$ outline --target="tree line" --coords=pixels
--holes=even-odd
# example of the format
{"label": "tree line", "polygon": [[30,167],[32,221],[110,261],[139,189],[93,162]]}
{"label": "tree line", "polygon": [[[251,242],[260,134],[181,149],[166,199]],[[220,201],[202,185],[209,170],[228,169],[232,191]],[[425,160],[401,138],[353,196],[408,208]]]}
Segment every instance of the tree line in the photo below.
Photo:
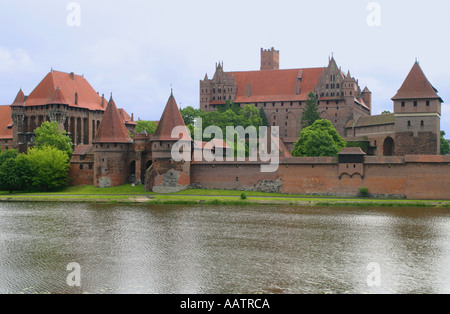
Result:
{"label": "tree line", "polygon": [[67,185],[69,181],[69,170],[70,166],[69,161],[72,154],[72,142],[64,130],[59,130],[57,122],[44,122],[40,127],[35,130],[34,147],[29,149],[26,153],[19,154],[17,150],[13,149],[7,150],[0,153],[0,188],[11,193],[15,191],[49,191]]}

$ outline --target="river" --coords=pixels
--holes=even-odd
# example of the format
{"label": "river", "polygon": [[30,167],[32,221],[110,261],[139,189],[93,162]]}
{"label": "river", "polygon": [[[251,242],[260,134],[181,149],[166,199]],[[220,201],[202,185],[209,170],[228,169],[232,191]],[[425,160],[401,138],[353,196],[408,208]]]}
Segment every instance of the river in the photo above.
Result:
{"label": "river", "polygon": [[[108,205],[51,203],[0,203],[0,293],[132,293],[233,294],[286,293],[450,293],[450,209],[403,208],[331,208],[275,206],[225,206],[221,207],[181,206]],[[68,263],[78,263],[81,287],[70,287],[66,280],[73,272],[67,270]]]}

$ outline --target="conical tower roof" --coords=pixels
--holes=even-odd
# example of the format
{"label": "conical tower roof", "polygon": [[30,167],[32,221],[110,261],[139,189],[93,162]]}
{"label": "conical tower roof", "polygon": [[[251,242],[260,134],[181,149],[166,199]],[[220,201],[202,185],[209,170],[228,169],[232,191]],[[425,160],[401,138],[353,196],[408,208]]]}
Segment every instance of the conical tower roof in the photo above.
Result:
{"label": "conical tower roof", "polygon": [[62,92],[60,88],[58,86],[52,96],[51,96],[49,101],[48,104],[60,104],[67,105],[69,104],[64,97]]}
{"label": "conical tower roof", "polygon": [[442,101],[436,90],[427,79],[418,62],[416,62],[409,73],[400,89],[398,91],[396,95],[391,100],[410,99],[439,99]]}
{"label": "conical tower roof", "polygon": [[14,107],[20,106],[24,106],[25,98],[25,96],[22,90],[23,89],[20,89],[14,101],[11,106]]}
{"label": "conical tower roof", "polygon": [[96,138],[93,141],[93,143],[130,143],[131,139],[123,121],[122,117],[121,117],[114,101],[111,97],[104,114],[101,122],[98,129]]}
{"label": "conical tower roof", "polygon": [[172,139],[172,132],[175,127],[181,126],[187,129],[175,99],[172,92],[170,96],[157,128],[154,134],[151,139],[153,141],[178,141],[182,139],[179,134],[178,136]]}

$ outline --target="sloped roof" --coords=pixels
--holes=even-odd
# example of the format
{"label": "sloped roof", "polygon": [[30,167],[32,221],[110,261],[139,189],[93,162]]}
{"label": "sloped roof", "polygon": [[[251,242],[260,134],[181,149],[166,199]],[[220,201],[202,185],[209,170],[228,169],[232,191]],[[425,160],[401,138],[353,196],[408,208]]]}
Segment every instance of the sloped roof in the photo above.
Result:
{"label": "sloped roof", "polygon": [[79,155],[83,156],[88,154],[92,154],[93,152],[93,146],[91,145],[77,145],[74,150],[72,155]]}
{"label": "sloped roof", "polygon": [[353,127],[374,126],[379,125],[394,124],[395,122],[395,115],[393,114],[380,114],[382,115],[367,116],[361,117],[361,116],[349,122],[346,127],[349,128]]}
{"label": "sloped roof", "polygon": [[111,97],[106,110],[101,121],[96,137],[93,141],[93,143],[130,143],[131,139],[125,126],[125,122],[120,115],[114,101]]}
{"label": "sloped roof", "polygon": [[345,147],[337,154],[340,155],[366,155],[366,153],[359,147]]}
{"label": "sloped roof", "polygon": [[172,92],[167,103],[164,111],[159,122],[156,130],[151,140],[154,141],[178,141],[182,139],[179,135],[175,138],[172,138],[172,132],[175,127],[181,126],[187,129],[175,99]]}
{"label": "sloped roof", "polygon": [[64,97],[62,93],[60,88],[58,87],[57,87],[52,96],[49,100],[48,104],[63,104],[68,105],[68,103]]}
{"label": "sloped roof", "polygon": [[[105,109],[102,104],[107,105],[88,82],[84,77],[71,73],[67,73],[56,71],[52,71],[45,76],[45,77],[31,93],[25,101],[25,106],[36,106],[49,104],[58,86],[61,90],[61,94],[65,101],[70,106],[92,110],[104,111]],[[75,104],[75,94],[77,94],[77,104]]]}
{"label": "sloped roof", "polygon": [[22,90],[23,89],[20,89],[15,99],[11,105],[12,106],[14,107],[23,106],[25,102],[25,96]]}
{"label": "sloped roof", "polygon": [[137,123],[131,119],[131,118],[127,112],[124,109],[120,108],[118,110],[120,115],[124,121],[127,125],[137,125]]}
{"label": "sloped roof", "polygon": [[12,139],[13,137],[12,123],[11,112],[11,108],[8,104],[4,106],[0,106],[0,139]]}
{"label": "sloped roof", "polygon": [[433,87],[426,77],[419,64],[416,62],[409,73],[401,87],[398,91],[396,95],[391,100],[412,99],[434,99],[436,98],[442,100],[438,94],[437,95],[437,90]]}
{"label": "sloped roof", "polygon": [[[314,91],[316,85],[325,68],[307,68],[303,69],[274,70],[262,71],[234,72],[225,72],[226,75],[235,78],[237,85],[237,93],[235,101],[237,103],[269,102],[274,101],[305,101],[310,91]],[[249,86],[251,91],[250,97],[247,96]],[[297,96],[297,88],[301,89],[301,93]]]}

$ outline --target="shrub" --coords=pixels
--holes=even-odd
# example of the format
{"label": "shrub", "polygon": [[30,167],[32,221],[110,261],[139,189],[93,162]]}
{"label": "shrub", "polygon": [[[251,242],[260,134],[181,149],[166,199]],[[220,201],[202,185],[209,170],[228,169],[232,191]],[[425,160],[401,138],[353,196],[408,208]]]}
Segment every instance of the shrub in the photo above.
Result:
{"label": "shrub", "polygon": [[241,196],[241,200],[246,200],[247,199],[247,195],[244,193],[242,193]]}
{"label": "shrub", "polygon": [[369,197],[369,192],[368,188],[363,188],[365,187],[359,189],[360,196],[365,197]]}

